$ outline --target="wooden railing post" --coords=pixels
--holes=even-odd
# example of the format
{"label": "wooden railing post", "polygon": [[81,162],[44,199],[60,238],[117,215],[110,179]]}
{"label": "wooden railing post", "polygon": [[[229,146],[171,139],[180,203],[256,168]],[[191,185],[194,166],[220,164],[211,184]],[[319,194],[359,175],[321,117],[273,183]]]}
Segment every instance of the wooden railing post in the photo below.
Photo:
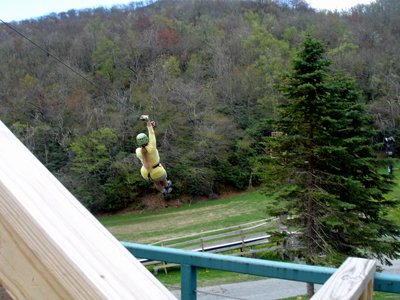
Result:
{"label": "wooden railing post", "polygon": [[373,291],[374,281],[375,280],[371,279],[367,286],[367,288],[365,288],[362,294],[358,300],[372,300],[373,298]]}
{"label": "wooden railing post", "polygon": [[376,262],[372,260],[349,257],[340,267],[311,299],[316,300],[344,299],[349,300],[373,300],[373,284],[376,267]]}
{"label": "wooden railing post", "polygon": [[242,243],[242,252],[245,252],[246,250],[244,239],[243,230],[242,231],[241,226],[239,226],[241,239]]}
{"label": "wooden railing post", "polygon": [[202,252],[205,252],[204,245],[203,237],[203,233],[201,233],[201,238],[200,238],[202,250]]}

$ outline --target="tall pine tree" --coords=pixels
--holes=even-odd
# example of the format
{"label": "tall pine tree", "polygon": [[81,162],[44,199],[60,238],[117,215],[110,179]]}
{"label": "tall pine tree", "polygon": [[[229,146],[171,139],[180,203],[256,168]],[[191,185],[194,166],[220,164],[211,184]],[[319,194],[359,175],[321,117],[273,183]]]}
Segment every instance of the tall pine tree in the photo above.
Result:
{"label": "tall pine tree", "polygon": [[[267,183],[267,193],[275,195],[275,201],[268,209],[268,214],[277,216],[287,214],[292,217],[287,221],[291,227],[297,228],[295,234],[301,245],[300,253],[309,265],[318,264],[340,265],[348,256],[361,257],[374,257],[385,263],[390,259],[399,257],[400,244],[397,239],[400,234],[396,225],[386,218],[387,210],[399,205],[398,201],[385,199],[384,195],[391,191],[393,184],[391,176],[378,173],[383,162],[378,159],[371,144],[371,140],[376,133],[368,127],[369,119],[359,101],[359,94],[353,79],[340,75],[329,77],[331,60],[324,59],[325,50],[322,44],[307,33],[294,63],[292,72],[283,76],[283,83],[275,87],[282,92],[285,101],[278,106],[278,119],[269,121],[274,129],[282,134],[277,137],[267,137],[264,146],[268,155],[264,158],[265,166],[262,171]],[[308,284],[307,289],[308,298],[312,296],[314,288],[312,284]]]}

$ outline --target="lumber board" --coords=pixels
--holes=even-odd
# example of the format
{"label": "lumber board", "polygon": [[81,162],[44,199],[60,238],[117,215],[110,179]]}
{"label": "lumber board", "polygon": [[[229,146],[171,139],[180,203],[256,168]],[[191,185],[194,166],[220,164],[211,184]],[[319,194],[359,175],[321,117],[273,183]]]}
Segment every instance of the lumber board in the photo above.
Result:
{"label": "lumber board", "polygon": [[311,299],[314,300],[359,300],[359,299],[363,300],[372,299],[374,274],[376,269],[376,262],[372,260],[351,257],[346,259],[346,260],[341,266],[318,291]]}
{"label": "lumber board", "polygon": [[139,299],[176,299],[147,269],[117,241],[48,170],[36,158],[12,133],[0,120],[0,282],[13,299],[36,299],[40,300],[75,299],[89,300],[94,299]]}

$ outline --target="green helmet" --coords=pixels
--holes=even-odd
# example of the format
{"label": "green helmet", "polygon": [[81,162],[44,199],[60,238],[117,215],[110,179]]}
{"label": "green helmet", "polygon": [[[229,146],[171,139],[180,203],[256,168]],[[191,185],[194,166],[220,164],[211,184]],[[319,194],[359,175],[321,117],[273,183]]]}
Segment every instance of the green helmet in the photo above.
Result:
{"label": "green helmet", "polygon": [[141,133],[137,135],[137,144],[140,146],[142,146],[148,143],[148,140],[149,142],[147,135],[145,133]]}

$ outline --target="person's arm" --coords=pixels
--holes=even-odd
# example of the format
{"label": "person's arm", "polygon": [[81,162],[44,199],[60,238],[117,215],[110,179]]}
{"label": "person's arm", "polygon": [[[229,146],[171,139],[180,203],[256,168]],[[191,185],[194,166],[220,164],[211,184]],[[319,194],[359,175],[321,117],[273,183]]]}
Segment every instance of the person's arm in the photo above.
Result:
{"label": "person's arm", "polygon": [[153,127],[149,119],[147,119],[147,126],[149,137],[149,144],[153,146],[154,147],[156,147],[156,141]]}

